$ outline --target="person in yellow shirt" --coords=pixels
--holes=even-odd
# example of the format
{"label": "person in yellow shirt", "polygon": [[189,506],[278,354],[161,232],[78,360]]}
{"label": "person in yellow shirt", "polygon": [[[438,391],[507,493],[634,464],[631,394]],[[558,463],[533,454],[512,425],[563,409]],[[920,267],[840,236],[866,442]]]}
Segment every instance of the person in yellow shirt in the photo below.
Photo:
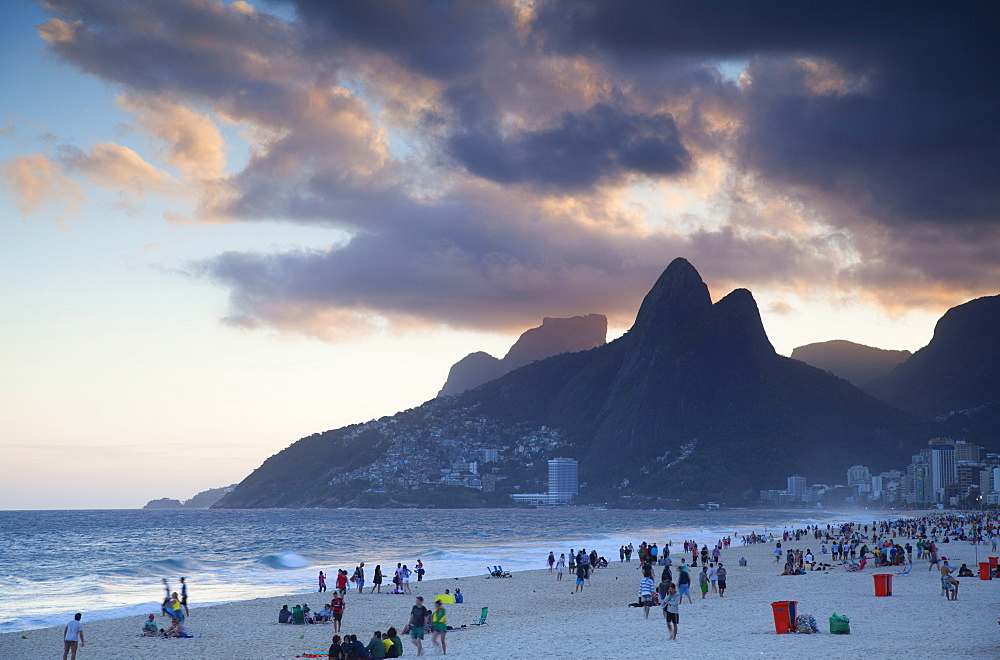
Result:
{"label": "person in yellow shirt", "polygon": [[438,639],[440,639],[440,646],[442,650],[442,654],[446,654],[446,642],[445,638],[447,633],[446,610],[443,608],[440,600],[435,600],[435,608],[432,613],[432,641],[435,646],[439,646]]}

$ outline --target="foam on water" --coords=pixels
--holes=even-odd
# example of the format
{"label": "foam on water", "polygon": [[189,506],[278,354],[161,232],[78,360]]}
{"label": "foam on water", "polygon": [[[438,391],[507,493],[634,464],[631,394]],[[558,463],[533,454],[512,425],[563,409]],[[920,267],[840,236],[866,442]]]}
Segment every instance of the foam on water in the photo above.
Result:
{"label": "foam on water", "polygon": [[313,565],[308,559],[294,552],[283,552],[276,554],[270,554],[260,558],[257,562],[258,563],[271,568],[280,570],[297,569],[305,568]]}
{"label": "foam on water", "polygon": [[296,593],[315,593],[317,572],[322,569],[332,578],[339,567],[350,571],[363,560],[370,572],[379,563],[389,575],[399,561],[412,568],[422,558],[427,570],[426,579],[483,575],[495,564],[512,571],[544,568],[548,552],[568,553],[570,548],[593,550],[616,562],[620,545],[692,541],[710,544],[729,533],[737,544],[740,534],[817,524],[888,517],[871,512],[849,515],[810,512],[810,519],[795,511],[612,511],[572,508],[531,510],[398,511],[392,510],[120,511],[0,511],[0,599],[0,633],[63,624],[78,610],[90,620],[158,612],[165,577],[172,591],[179,589],[179,577],[186,576],[192,606]]}

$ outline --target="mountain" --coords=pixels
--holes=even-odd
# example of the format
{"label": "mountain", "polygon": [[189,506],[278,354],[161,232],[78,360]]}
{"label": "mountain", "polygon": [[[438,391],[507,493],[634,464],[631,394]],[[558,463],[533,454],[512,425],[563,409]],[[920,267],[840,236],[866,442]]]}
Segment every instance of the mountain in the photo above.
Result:
{"label": "mountain", "polygon": [[[934,434],[934,425],[891,407],[825,371],[776,354],[766,335],[752,294],[739,288],[713,304],[707,287],[691,263],[678,258],[669,265],[642,302],[633,327],[621,338],[599,347],[535,361],[475,389],[378,420],[304,438],[267,460],[218,504],[223,507],[290,506],[348,506],[375,502],[396,505],[431,502],[462,506],[498,503],[509,492],[536,492],[545,485],[545,459],[560,456],[580,459],[581,501],[627,506],[679,506],[710,500],[736,504],[757,500],[759,490],[784,485],[787,476],[800,473],[814,482],[840,483],[848,467],[861,462],[876,472],[902,465]],[[466,483],[471,464],[496,449],[498,462],[483,465],[497,493],[454,490],[445,495],[440,483]]]}
{"label": "mountain", "polygon": [[446,382],[438,394],[439,397],[458,394],[500,377],[506,372],[500,360],[485,352],[479,351],[468,355],[453,365],[449,372]]}
{"label": "mountain", "polygon": [[976,299],[948,310],[937,323],[931,341],[888,374],[866,386],[867,391],[886,402],[920,416],[930,418],[944,418],[953,430],[970,432],[983,436],[977,439],[992,450],[1000,450],[1000,354],[1000,295]]}
{"label": "mountain", "polygon": [[582,351],[605,344],[607,332],[607,318],[599,313],[567,318],[544,318],[541,326],[524,331],[502,360],[483,352],[474,352],[452,366],[447,379],[438,396],[447,396],[461,393],[497,378],[506,373],[535,361],[563,353]]}
{"label": "mountain", "polygon": [[196,508],[205,509],[209,508],[221,499],[225,495],[234,489],[235,485],[230,486],[210,489],[200,492],[190,499],[184,502],[175,499],[165,498],[150,501],[142,508],[147,510],[154,509],[171,509]]}
{"label": "mountain", "polygon": [[888,350],[859,344],[844,340],[832,340],[798,347],[793,350],[791,357],[823,370],[829,371],[859,387],[886,375],[897,365],[909,358],[911,354],[908,350]]}

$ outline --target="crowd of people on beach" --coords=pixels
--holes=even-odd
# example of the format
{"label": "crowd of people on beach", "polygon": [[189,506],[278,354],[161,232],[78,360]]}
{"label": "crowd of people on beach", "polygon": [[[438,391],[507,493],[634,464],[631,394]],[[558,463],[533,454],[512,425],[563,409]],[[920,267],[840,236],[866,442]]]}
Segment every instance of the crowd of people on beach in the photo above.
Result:
{"label": "crowd of people on beach", "polygon": [[[957,570],[941,552],[956,543],[986,546],[995,553],[1000,533],[1000,516],[995,512],[965,512],[859,524],[811,525],[781,532],[749,533],[741,537],[743,545],[774,543],[774,562],[783,565],[782,575],[798,575],[843,567],[848,571],[864,570],[868,566],[897,567],[908,573],[916,561],[927,561],[928,571],[939,571],[942,594],[950,601],[958,598],[959,579],[978,576],[965,562]],[[677,639],[680,606],[685,600],[693,605],[691,589],[696,577],[702,600],[712,593],[724,598],[727,588],[727,571],[721,555],[731,547],[731,536],[723,537],[711,546],[693,541],[620,545],[619,562],[629,564],[636,555],[641,573],[637,602],[631,605],[643,608],[646,619],[652,607],[660,607],[671,639]],[[333,636],[328,655],[332,658],[363,660],[399,657],[403,650],[401,639],[409,636],[418,656],[424,654],[423,642],[427,633],[442,654],[447,652],[447,603],[463,603],[464,597],[460,589],[437,596],[432,609],[425,607],[419,595],[401,632],[394,627],[375,631],[366,645],[354,635],[341,634],[349,582],[360,594],[365,593],[365,563],[359,563],[351,576],[347,570],[337,569],[333,598],[316,612],[305,604],[281,607],[277,622],[294,625],[333,623]],[[164,597],[160,612],[171,624],[160,628],[153,613],[142,621],[139,634],[146,637],[176,638],[191,637],[184,625],[189,614],[186,578],[181,578],[179,591],[172,591],[167,579],[163,579]],[[546,564],[560,582],[567,569],[576,575],[575,594],[590,585],[596,569],[608,566],[608,560],[593,549],[570,549],[569,553],[548,553]],[[85,644],[80,612],[64,629],[64,660],[74,660],[78,646]],[[424,577],[423,563],[418,560],[413,571],[399,562],[392,577],[393,593],[409,594],[409,577],[416,572],[418,582]],[[368,594],[382,592],[382,565],[376,565]],[[327,592],[327,576],[322,570],[318,576],[319,592]],[[994,577],[1000,577],[1000,566],[990,568]]]}
{"label": "crowd of people on beach", "polygon": [[[447,623],[447,611],[444,607],[444,599],[436,597],[433,609],[425,608],[423,597],[417,596],[406,624],[400,632],[394,627],[389,627],[384,633],[380,630],[375,631],[367,645],[357,639],[357,635],[340,635],[339,622],[331,641],[327,656],[332,660],[378,660],[401,657],[404,651],[400,635],[409,637],[416,650],[416,656],[423,656],[423,642],[427,633],[431,635],[431,641],[441,654],[447,654],[447,643],[446,638],[449,627]],[[461,592],[456,589],[456,597]]]}
{"label": "crowd of people on beach", "polygon": [[[697,576],[702,599],[706,599],[710,591],[723,598],[728,585],[728,571],[721,560],[722,552],[731,546],[731,537],[720,538],[710,551],[707,544],[700,545],[694,541],[683,541],[675,580],[673,570],[674,562],[671,556],[671,542],[666,542],[661,549],[656,543],[640,543],[638,554],[642,576],[639,583],[638,601],[631,606],[644,608],[644,616],[648,619],[650,610],[654,607],[660,607],[669,633],[669,640],[677,640],[680,606],[686,596],[689,603],[693,603],[690,592],[692,583],[692,568],[697,568],[701,559],[701,570]],[[622,547],[620,554],[622,562],[630,561],[631,545]],[[657,585],[654,580],[656,567],[662,567]],[[686,562],[689,554],[692,563]],[[741,559],[741,564],[745,564],[745,560]]]}

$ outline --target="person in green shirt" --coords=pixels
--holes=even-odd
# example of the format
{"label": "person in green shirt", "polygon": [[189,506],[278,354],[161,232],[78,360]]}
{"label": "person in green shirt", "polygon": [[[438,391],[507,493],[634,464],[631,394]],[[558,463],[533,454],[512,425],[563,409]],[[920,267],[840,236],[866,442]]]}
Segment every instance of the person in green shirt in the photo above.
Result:
{"label": "person in green shirt", "polygon": [[390,627],[383,637],[383,642],[391,643],[391,646],[387,645],[386,648],[386,657],[388,658],[401,657],[403,649],[400,638],[399,639],[397,631],[394,627]]}
{"label": "person in green shirt", "polygon": [[382,633],[376,630],[366,649],[372,659],[383,660],[386,656],[385,646],[382,639]]}
{"label": "person in green shirt", "polygon": [[445,639],[447,630],[446,615],[446,611],[438,599],[435,603],[435,608],[432,613],[432,641],[435,646],[438,646],[438,639],[440,638],[440,646],[442,650],[442,654],[446,654],[446,643]]}

